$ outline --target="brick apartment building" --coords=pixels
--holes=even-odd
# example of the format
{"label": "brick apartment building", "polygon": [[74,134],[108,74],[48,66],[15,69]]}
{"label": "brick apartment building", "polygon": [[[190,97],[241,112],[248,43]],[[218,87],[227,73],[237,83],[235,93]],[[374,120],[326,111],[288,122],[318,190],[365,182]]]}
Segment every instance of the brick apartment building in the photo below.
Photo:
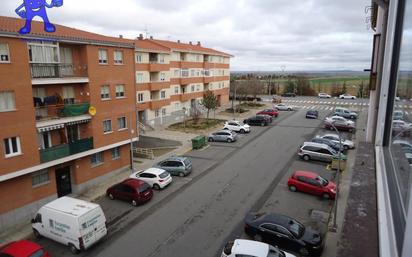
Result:
{"label": "brick apartment building", "polygon": [[136,80],[137,90],[138,112],[139,121],[150,126],[169,124],[180,120],[184,117],[183,108],[187,109],[187,115],[194,111],[202,111],[201,100],[205,91],[210,90],[217,96],[218,105],[223,105],[229,103],[229,92],[230,76],[229,65],[231,55],[208,48],[202,47],[200,42],[184,44],[179,41],[177,42],[158,40],[152,38],[144,40],[141,34],[135,42],[136,48],[136,56]]}
{"label": "brick apartment building", "polygon": [[0,231],[19,223],[28,221],[41,205],[58,197],[69,194],[78,194],[108,177],[130,168],[130,143],[138,140],[138,118],[143,123],[148,122],[152,125],[163,123],[162,119],[170,119],[176,111],[195,106],[195,101],[201,99],[205,89],[213,90],[218,97],[221,104],[228,102],[229,72],[229,55],[196,45],[176,43],[150,39],[131,40],[104,36],[57,25],[56,33],[44,33],[42,22],[33,22],[31,33],[23,36],[17,32],[24,24],[24,20],[0,16],[0,187]]}

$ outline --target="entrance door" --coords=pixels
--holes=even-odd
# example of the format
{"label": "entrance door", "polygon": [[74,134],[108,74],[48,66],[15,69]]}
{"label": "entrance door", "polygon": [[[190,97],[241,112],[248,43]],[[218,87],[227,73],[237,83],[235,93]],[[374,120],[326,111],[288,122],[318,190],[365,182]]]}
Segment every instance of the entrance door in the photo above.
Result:
{"label": "entrance door", "polygon": [[146,122],[146,110],[142,110],[144,111],[138,111],[138,121],[142,123],[143,124],[147,123]]}
{"label": "entrance door", "polygon": [[58,197],[61,197],[69,194],[72,192],[71,183],[70,170],[70,166],[68,166],[58,169],[57,168],[55,172],[56,174],[56,179],[57,191]]}

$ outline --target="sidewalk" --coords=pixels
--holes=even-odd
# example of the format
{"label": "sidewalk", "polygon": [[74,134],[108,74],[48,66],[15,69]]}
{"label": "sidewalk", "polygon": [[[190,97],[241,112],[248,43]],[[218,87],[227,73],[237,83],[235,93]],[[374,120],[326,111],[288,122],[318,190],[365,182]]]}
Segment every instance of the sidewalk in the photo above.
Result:
{"label": "sidewalk", "polygon": [[[181,131],[173,131],[162,128],[160,128],[153,131],[146,131],[143,135],[180,141],[182,145],[171,151],[163,155],[156,157],[150,161],[150,159],[134,158],[133,169],[138,170],[146,169],[151,167],[156,163],[168,157],[175,155],[182,155],[191,150],[192,146],[191,139],[199,134],[179,132]],[[125,169],[125,170],[94,186],[80,195],[71,195],[71,196],[91,202],[95,201],[100,197],[105,195],[106,189],[112,185],[120,182],[129,176],[133,172],[129,169]],[[0,245],[9,242],[19,240],[25,238],[29,238],[33,237],[30,220],[26,223],[9,230],[0,233]],[[210,114],[210,118],[214,118],[228,120],[232,119],[234,115],[222,112],[229,106],[224,106],[217,109],[214,116]],[[236,120],[242,120],[246,117],[254,115],[264,107],[257,109],[250,109],[250,111],[242,114],[236,113]],[[200,134],[207,134],[217,128],[213,128],[203,132]]]}

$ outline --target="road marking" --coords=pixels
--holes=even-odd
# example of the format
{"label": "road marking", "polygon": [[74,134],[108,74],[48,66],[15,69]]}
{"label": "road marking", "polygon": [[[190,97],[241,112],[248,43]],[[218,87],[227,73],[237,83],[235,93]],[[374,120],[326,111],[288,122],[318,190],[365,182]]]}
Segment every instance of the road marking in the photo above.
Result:
{"label": "road marking", "polygon": [[333,107],[330,107],[329,110],[333,110]]}

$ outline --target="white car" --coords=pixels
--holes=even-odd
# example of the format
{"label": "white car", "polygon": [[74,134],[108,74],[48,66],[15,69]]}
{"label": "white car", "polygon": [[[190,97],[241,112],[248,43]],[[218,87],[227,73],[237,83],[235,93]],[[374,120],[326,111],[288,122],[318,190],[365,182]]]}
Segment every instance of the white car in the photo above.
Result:
{"label": "white car", "polygon": [[331,95],[324,93],[319,93],[318,96],[320,98],[331,98]]}
{"label": "white car", "polygon": [[282,251],[277,248],[272,246],[265,243],[250,240],[240,239],[236,239],[236,240],[228,242],[225,246],[221,255],[221,257],[236,257],[240,256],[257,257],[277,257],[281,256],[290,257],[296,257],[296,256],[286,252]]}
{"label": "white car", "polygon": [[356,99],[356,96],[353,96],[349,94],[342,94],[338,97],[341,99]]}
{"label": "white car", "polygon": [[138,171],[131,174],[129,177],[132,178],[141,180],[147,183],[153,188],[158,190],[164,188],[172,182],[172,178],[170,174],[170,173],[163,169],[155,168],[148,168],[150,169]]}
{"label": "white car", "polygon": [[246,133],[250,132],[250,126],[247,124],[243,124],[242,122],[234,120],[230,120],[232,121],[226,121],[223,129],[227,129],[233,131],[242,133]]}
{"label": "white car", "polygon": [[285,104],[279,103],[281,104],[274,105],[274,109],[275,108],[280,111],[291,111],[293,110],[292,106],[290,106]]}
{"label": "white car", "polygon": [[[326,134],[321,136],[319,135],[318,135],[315,137],[326,139],[335,143],[339,144],[339,136],[336,134]],[[342,145],[345,150],[347,149],[351,149],[355,148],[355,145],[353,141],[345,139],[342,139]]]}

